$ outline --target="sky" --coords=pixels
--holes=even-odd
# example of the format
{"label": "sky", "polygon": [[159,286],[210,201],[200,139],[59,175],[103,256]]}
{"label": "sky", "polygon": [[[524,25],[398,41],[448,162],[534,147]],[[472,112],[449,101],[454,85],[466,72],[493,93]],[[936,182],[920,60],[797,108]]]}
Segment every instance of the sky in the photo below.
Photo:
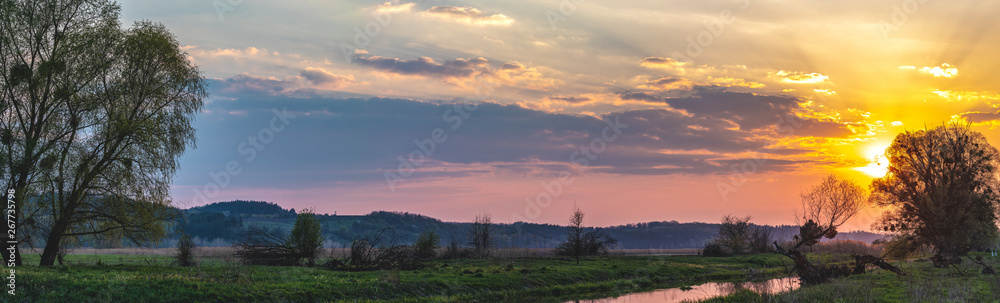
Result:
{"label": "sky", "polygon": [[[718,222],[723,215],[752,215],[761,224],[793,224],[802,193],[831,173],[866,186],[885,169],[877,157],[897,134],[951,122],[968,123],[995,144],[1000,140],[1000,89],[993,73],[1000,62],[994,55],[1000,43],[993,16],[1000,2],[908,0],[791,1],[787,0],[664,1],[524,0],[492,1],[330,1],[180,0],[176,1],[121,1],[125,23],[146,19],[162,23],[174,33],[191,60],[208,80],[210,95],[196,121],[198,145],[185,153],[172,184],[172,199],[181,208],[234,199],[271,201],[292,209],[312,208],[321,213],[364,214],[377,209],[418,213],[449,221],[471,221],[477,214],[488,213],[498,222],[565,223],[574,206],[584,211],[589,225],[602,226],[661,220]],[[867,209],[843,228],[868,230],[879,210]]]}

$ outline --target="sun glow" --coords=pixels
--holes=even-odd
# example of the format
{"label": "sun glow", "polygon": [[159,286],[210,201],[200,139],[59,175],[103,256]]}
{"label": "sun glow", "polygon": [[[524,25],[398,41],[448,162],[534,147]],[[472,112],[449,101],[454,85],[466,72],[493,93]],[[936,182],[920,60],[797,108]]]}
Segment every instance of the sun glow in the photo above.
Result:
{"label": "sun glow", "polygon": [[854,168],[872,177],[883,177],[888,171],[888,163],[884,156],[885,150],[889,147],[890,143],[882,142],[877,142],[864,149],[864,154],[869,162],[866,166]]}

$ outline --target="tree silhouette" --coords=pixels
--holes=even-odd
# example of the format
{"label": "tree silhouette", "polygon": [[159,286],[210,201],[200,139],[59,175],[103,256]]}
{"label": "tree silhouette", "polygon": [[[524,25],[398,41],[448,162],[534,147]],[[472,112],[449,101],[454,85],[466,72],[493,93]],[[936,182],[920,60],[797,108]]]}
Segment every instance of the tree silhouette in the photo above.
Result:
{"label": "tree silhouette", "polygon": [[583,224],[584,214],[578,207],[570,217],[569,225],[567,228],[567,241],[560,244],[555,250],[555,255],[569,256],[574,257],[578,265],[582,256],[594,255],[606,253],[608,249],[616,247],[618,240],[606,234],[602,230],[597,229],[586,231]]}
{"label": "tree silhouette", "polygon": [[802,201],[802,208],[801,218],[807,222],[801,222],[800,233],[796,235],[791,247],[782,247],[775,241],[773,243],[778,253],[785,255],[794,260],[796,269],[801,279],[808,284],[815,284],[827,282],[830,277],[831,273],[811,263],[799,249],[803,246],[816,244],[822,237],[833,238],[837,235],[837,228],[869,204],[868,193],[860,186],[853,182],[839,179],[831,174],[820,184],[810,189],[801,195]]}
{"label": "tree silhouette", "polygon": [[492,222],[490,214],[485,213],[484,214],[478,215],[468,231],[469,242],[472,246],[475,254],[481,257],[488,257],[493,246],[493,238],[495,231],[495,227]]}
{"label": "tree silhouette", "polygon": [[888,175],[873,181],[872,186],[880,205],[890,207],[882,216],[876,227],[906,239],[909,250],[924,246],[932,246],[936,252],[935,265],[942,267],[962,262],[959,257],[977,245],[986,246],[988,242],[997,239],[998,183],[997,173],[1000,166],[997,149],[990,145],[982,134],[970,130],[968,126],[948,124],[936,128],[902,133],[897,136],[886,152],[888,163]]}

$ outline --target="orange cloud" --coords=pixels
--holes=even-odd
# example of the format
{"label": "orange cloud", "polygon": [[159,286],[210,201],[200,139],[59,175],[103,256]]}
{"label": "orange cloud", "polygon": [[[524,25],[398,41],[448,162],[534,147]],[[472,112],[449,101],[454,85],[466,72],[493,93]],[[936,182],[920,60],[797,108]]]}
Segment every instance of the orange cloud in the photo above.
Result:
{"label": "orange cloud", "polygon": [[376,12],[381,13],[394,13],[409,12],[416,3],[406,3],[394,5],[390,2],[386,2],[381,4],[376,8]]}
{"label": "orange cloud", "polygon": [[475,8],[470,7],[450,6],[445,5],[431,7],[426,13],[428,15],[470,25],[487,26],[510,26],[515,20],[502,14],[491,14]]}
{"label": "orange cloud", "polygon": [[665,57],[646,57],[640,61],[640,66],[648,68],[654,68],[672,70],[676,70],[684,73],[684,67],[689,63],[675,60],[676,59]]}
{"label": "orange cloud", "polygon": [[918,68],[914,66],[900,66],[899,68],[902,70],[913,70],[932,75],[935,77],[939,77],[952,78],[957,76],[959,71],[957,67],[954,66],[947,63],[943,63],[939,66]]}
{"label": "orange cloud", "polygon": [[637,87],[643,89],[660,90],[688,89],[689,89],[695,85],[695,83],[687,79],[679,77],[665,77],[650,81],[649,81],[642,85]]}
{"label": "orange cloud", "polygon": [[750,81],[747,81],[741,78],[725,77],[727,76],[720,77],[716,77],[708,76],[708,83],[721,86],[732,87],[762,88],[766,86],[762,83]]}
{"label": "orange cloud", "polygon": [[780,70],[772,75],[777,78],[782,82],[786,83],[807,84],[812,84],[825,82],[830,77],[817,73],[788,72],[783,70]]}

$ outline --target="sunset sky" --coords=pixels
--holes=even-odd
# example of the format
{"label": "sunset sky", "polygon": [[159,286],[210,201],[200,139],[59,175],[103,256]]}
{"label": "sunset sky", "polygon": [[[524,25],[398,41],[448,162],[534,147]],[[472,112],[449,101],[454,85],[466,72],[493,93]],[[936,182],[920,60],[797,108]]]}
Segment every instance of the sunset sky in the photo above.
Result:
{"label": "sunset sky", "polygon": [[[891,1],[790,1],[786,0],[666,1],[330,1],[182,0],[178,1],[121,1],[125,22],[147,19],[166,24],[208,79],[211,95],[196,122],[198,145],[184,154],[173,188],[173,201],[182,208],[231,199],[264,200],[299,209],[314,206],[319,213],[362,214],[381,209],[419,213],[449,221],[468,221],[486,211],[498,222],[523,221],[565,224],[574,203],[587,213],[587,223],[602,226],[657,220],[717,222],[724,214],[753,215],[759,224],[792,224],[800,193],[830,173],[867,185],[882,169],[872,161],[899,132],[964,120],[998,145],[1000,93],[996,76],[1000,35],[994,25],[999,2]],[[845,228],[867,230],[875,212],[871,209]]]}

